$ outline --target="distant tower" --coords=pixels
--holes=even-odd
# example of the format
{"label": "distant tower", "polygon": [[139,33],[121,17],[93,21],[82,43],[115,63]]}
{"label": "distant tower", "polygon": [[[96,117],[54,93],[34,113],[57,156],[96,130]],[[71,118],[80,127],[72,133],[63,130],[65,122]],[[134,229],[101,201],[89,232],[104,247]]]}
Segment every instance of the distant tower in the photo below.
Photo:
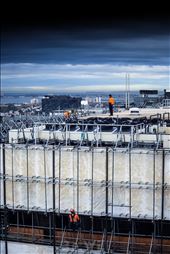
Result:
{"label": "distant tower", "polygon": [[128,109],[130,108],[130,74],[127,74],[126,72],[125,79],[125,108]]}

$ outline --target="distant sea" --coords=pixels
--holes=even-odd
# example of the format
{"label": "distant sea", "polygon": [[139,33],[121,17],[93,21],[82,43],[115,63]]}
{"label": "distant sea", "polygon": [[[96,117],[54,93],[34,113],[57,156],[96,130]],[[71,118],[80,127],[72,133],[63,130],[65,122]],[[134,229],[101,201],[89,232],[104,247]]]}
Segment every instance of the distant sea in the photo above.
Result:
{"label": "distant sea", "polygon": [[[34,94],[36,95],[14,94],[3,94],[0,98],[0,104],[25,104],[30,103],[33,98],[34,100],[34,98],[39,100],[40,103],[44,95]],[[83,93],[69,94],[64,94],[67,95],[76,96],[84,98],[87,96],[90,97],[103,96],[107,98],[107,97],[109,93],[103,92],[105,93],[97,92],[91,92],[87,93]],[[117,100],[120,101],[124,101],[125,99],[125,92],[112,92],[113,97]],[[133,97],[139,93],[135,92],[132,91],[131,94],[131,101]],[[59,95],[64,95],[62,94],[56,94]],[[46,95],[48,95],[47,93]],[[54,93],[53,95],[55,95]]]}
{"label": "distant sea", "polygon": [[40,102],[42,97],[41,98],[37,97],[27,96],[2,96],[0,99],[0,104],[25,104],[30,103],[33,98],[35,98],[39,100]]}

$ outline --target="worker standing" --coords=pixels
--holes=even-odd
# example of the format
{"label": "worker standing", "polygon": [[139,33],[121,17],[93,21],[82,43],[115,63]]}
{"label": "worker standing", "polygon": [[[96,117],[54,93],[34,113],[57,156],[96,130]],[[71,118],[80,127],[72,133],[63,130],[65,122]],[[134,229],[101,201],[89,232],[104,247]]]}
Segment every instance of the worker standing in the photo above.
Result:
{"label": "worker standing", "polygon": [[69,224],[70,228],[74,231],[80,227],[80,220],[79,216],[75,211],[74,209],[70,209],[69,220]]}
{"label": "worker standing", "polygon": [[113,98],[111,94],[109,94],[109,100],[108,98],[109,108],[110,116],[114,115],[113,114],[113,107],[115,103],[115,99]]}

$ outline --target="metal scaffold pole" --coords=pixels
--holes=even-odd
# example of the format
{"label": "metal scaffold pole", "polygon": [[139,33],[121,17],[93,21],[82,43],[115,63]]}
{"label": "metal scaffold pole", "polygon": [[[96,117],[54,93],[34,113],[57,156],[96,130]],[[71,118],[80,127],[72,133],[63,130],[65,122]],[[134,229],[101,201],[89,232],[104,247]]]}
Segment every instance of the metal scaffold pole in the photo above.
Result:
{"label": "metal scaffold pole", "polygon": [[5,254],[8,254],[8,245],[7,236],[8,220],[7,222],[8,215],[8,211],[6,199],[6,170],[5,155],[5,144],[2,145],[3,159],[3,191],[4,197],[3,195],[4,201],[4,226],[5,242]]}

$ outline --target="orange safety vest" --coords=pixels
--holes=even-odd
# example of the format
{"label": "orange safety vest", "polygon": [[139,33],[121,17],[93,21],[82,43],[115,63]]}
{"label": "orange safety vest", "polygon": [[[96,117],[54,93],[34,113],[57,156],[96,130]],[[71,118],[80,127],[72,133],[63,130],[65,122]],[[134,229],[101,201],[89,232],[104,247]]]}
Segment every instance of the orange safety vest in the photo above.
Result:
{"label": "orange safety vest", "polygon": [[75,222],[75,223],[79,221],[80,219],[78,215],[79,214],[74,214],[73,217],[70,213],[69,216],[70,222]]}
{"label": "orange safety vest", "polygon": [[114,105],[115,103],[115,101],[113,97],[110,97],[108,100],[109,104]]}

